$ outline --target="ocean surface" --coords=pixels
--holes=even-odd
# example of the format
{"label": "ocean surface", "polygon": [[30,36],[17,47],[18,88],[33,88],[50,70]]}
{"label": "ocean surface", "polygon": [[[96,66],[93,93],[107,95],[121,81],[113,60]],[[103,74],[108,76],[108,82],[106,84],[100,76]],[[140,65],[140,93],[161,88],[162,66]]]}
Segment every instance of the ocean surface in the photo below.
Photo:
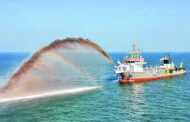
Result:
{"label": "ocean surface", "polygon": [[[189,122],[190,120],[190,73],[189,71],[185,75],[173,78],[148,82],[141,83],[137,83],[119,84],[116,79],[118,79],[114,73],[114,68],[112,64],[109,64],[103,67],[106,67],[106,72],[102,74],[101,70],[102,66],[97,66],[97,71],[100,70],[100,72],[94,72],[94,74],[99,73],[100,79],[99,83],[102,87],[98,89],[69,95],[57,96],[46,98],[42,98],[38,99],[15,102],[4,103],[0,103],[0,122],[69,122],[86,122],[90,121],[97,122],[126,122],[130,121],[139,122],[151,122],[155,121],[162,122],[172,122],[176,121]],[[0,86],[3,86],[13,71],[18,68],[21,63],[29,56],[32,55],[29,53],[0,53]],[[190,53],[173,53],[169,53],[176,65],[179,65],[182,61],[187,70],[190,69]],[[151,65],[155,65],[160,63],[159,59],[161,58],[164,53],[150,53],[142,53],[147,62]],[[118,53],[109,53],[115,62],[123,57],[126,53]]]}

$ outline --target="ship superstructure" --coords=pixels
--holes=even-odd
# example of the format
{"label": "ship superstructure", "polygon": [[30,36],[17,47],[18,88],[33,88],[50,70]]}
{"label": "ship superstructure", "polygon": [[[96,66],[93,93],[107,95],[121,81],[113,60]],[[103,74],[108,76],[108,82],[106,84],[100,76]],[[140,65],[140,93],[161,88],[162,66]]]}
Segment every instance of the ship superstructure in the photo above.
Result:
{"label": "ship superstructure", "polygon": [[176,76],[182,74],[183,74],[186,72],[182,65],[183,65],[181,62],[180,67],[179,69],[172,61],[169,55],[168,54],[164,54],[164,56],[160,59],[161,63],[162,64],[152,67],[145,67],[145,64],[148,64],[144,61],[146,60],[142,57],[140,49],[137,50],[135,42],[132,46],[132,50],[129,53],[129,55],[127,55],[123,58],[122,62],[119,61],[117,62],[118,64],[115,71],[119,76],[121,76],[120,82],[136,82],[153,80],[170,77]]}

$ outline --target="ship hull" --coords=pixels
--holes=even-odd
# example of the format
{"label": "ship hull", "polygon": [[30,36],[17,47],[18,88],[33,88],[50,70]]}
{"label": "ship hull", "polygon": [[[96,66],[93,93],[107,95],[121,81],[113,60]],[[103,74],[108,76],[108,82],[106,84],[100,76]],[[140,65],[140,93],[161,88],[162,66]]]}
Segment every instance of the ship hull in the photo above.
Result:
{"label": "ship hull", "polygon": [[184,70],[180,71],[178,71],[174,73],[166,74],[159,75],[155,76],[150,76],[136,77],[129,77],[125,76],[127,74],[120,74],[124,76],[124,77],[118,81],[121,83],[134,82],[143,82],[156,80],[168,78],[173,77],[175,77],[186,73],[186,71]]}

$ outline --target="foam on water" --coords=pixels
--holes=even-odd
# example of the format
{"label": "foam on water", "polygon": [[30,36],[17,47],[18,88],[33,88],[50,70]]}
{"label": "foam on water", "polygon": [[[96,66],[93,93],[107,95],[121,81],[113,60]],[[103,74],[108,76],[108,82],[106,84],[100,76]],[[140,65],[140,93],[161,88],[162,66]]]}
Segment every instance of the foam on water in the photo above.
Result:
{"label": "foam on water", "polygon": [[96,89],[102,87],[100,86],[94,86],[92,87],[85,87],[70,89],[60,90],[56,90],[48,92],[38,94],[34,95],[25,96],[15,97],[6,98],[0,99],[0,103],[9,102],[23,101],[36,99],[39,98],[49,97],[53,96],[57,96],[71,94],[82,92]]}

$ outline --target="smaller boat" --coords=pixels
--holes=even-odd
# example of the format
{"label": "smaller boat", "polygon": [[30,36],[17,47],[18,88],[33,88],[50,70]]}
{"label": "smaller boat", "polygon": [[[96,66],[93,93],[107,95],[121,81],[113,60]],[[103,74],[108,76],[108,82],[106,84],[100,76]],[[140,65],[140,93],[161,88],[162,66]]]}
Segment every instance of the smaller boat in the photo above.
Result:
{"label": "smaller boat", "polygon": [[169,55],[168,54],[164,54],[164,56],[160,59],[161,63],[160,65],[152,67],[145,67],[145,64],[148,64],[144,61],[146,60],[142,57],[140,49],[138,50],[136,50],[136,45],[134,42],[133,46],[132,51],[129,52],[129,57],[127,56],[124,57],[121,63],[120,61],[117,62],[117,66],[115,66],[116,70],[115,69],[116,74],[120,76],[119,81],[120,83],[133,82],[142,82],[155,80],[173,77],[181,75],[186,73],[185,67],[184,69],[183,67],[183,63],[180,64],[179,68],[173,63]]}

